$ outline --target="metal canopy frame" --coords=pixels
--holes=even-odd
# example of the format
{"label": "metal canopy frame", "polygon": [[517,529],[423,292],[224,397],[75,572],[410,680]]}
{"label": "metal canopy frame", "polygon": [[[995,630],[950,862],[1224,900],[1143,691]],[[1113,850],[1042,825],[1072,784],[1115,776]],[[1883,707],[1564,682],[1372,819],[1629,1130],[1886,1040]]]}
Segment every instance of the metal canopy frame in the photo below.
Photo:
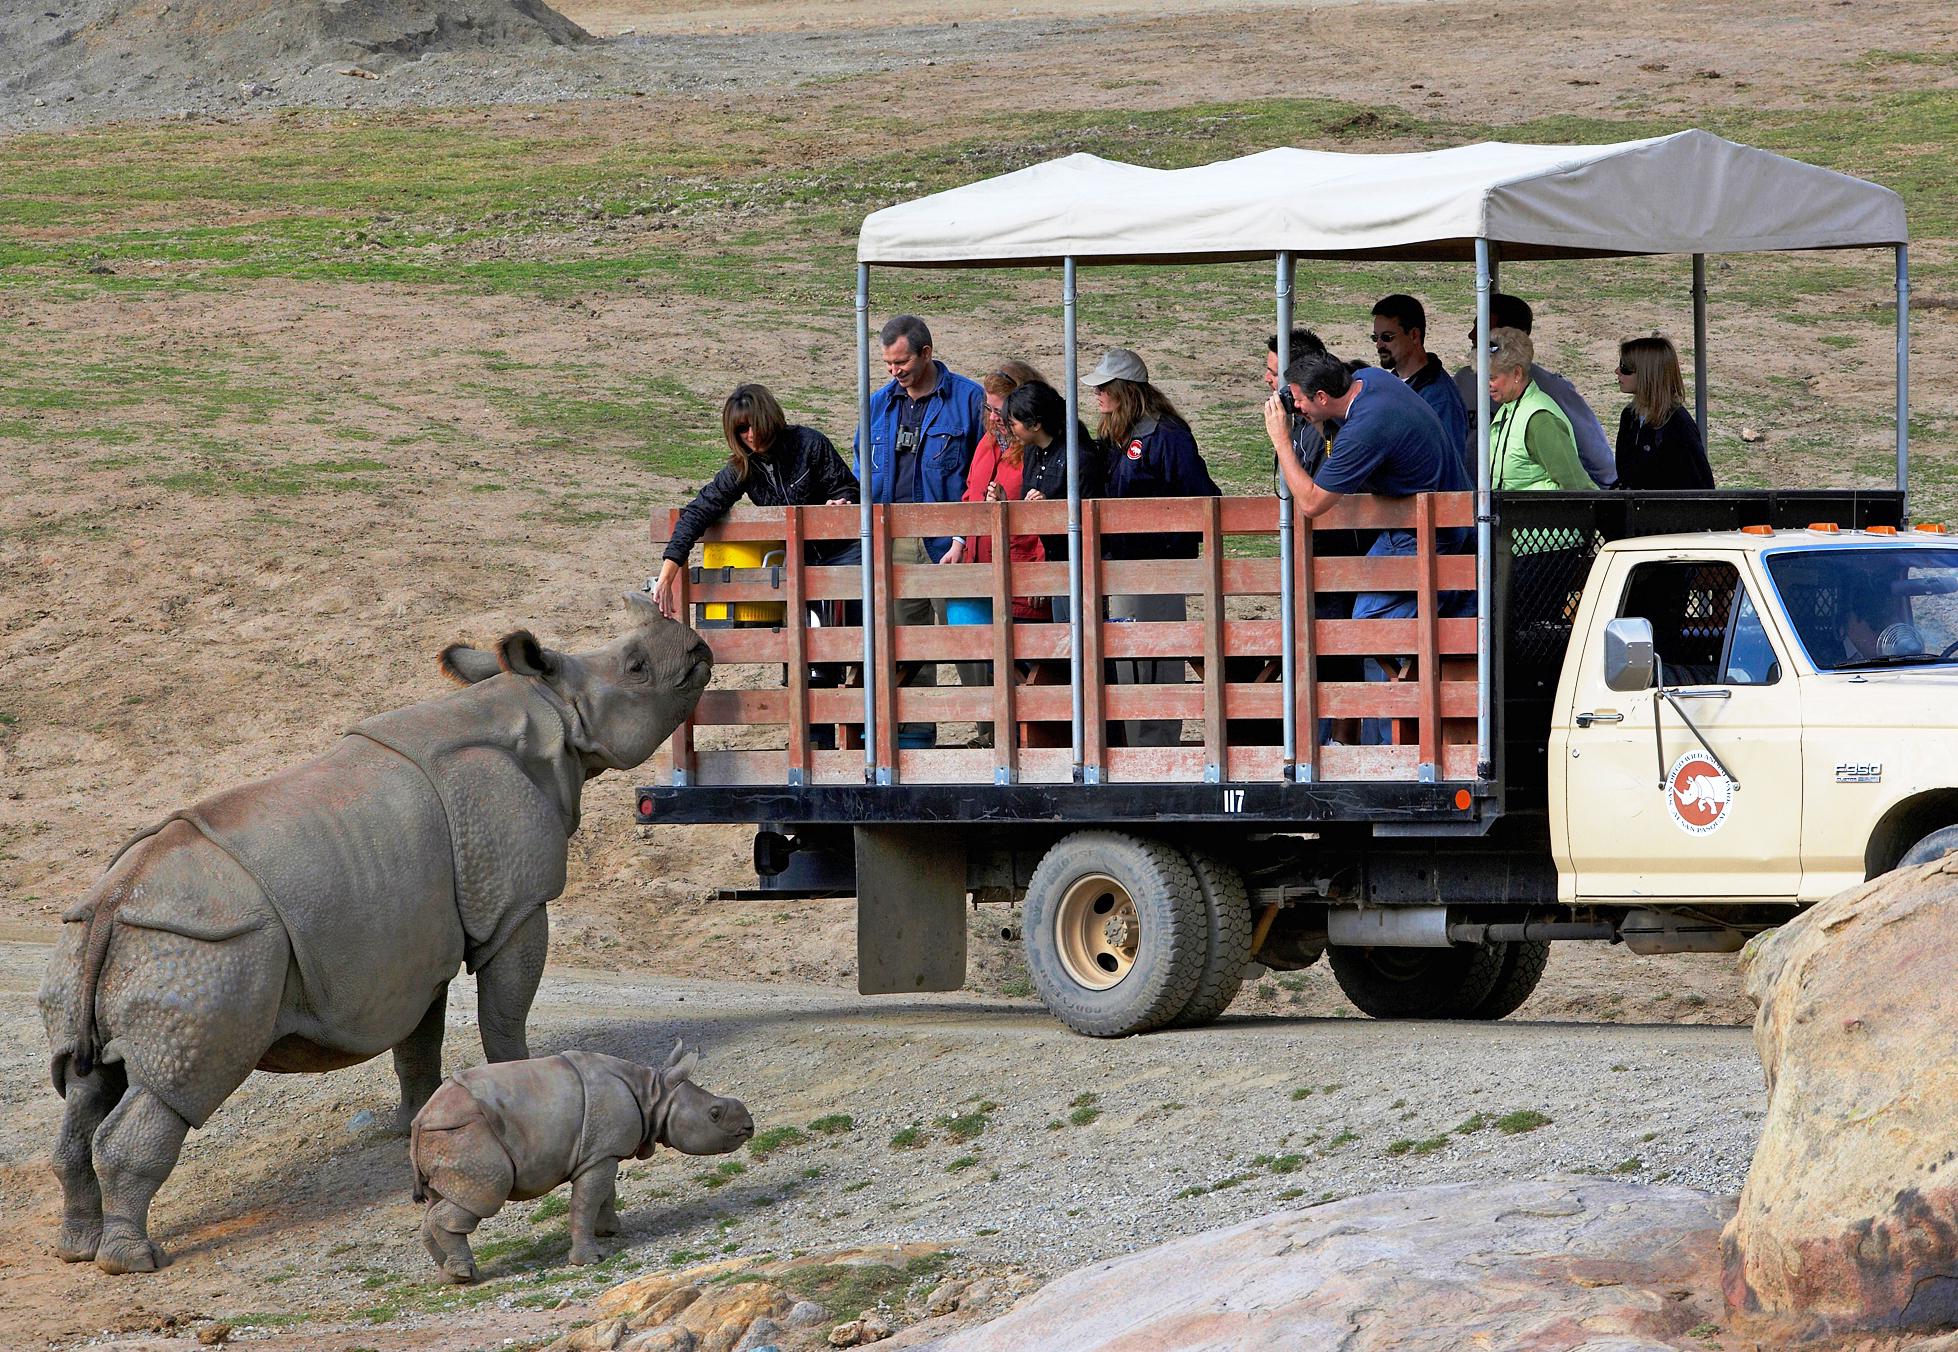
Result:
{"label": "metal canopy frame", "polygon": [[[1494,520],[1489,453],[1491,410],[1488,386],[1491,304],[1497,285],[1502,241],[1484,236],[1473,240],[1477,388],[1476,405],[1477,469],[1475,490],[1478,648],[1477,775],[1484,782],[1494,778],[1492,632],[1492,595]],[[1067,429],[1069,629],[1073,766],[1075,783],[1099,783],[1098,768],[1085,765],[1080,466],[1077,319],[1077,257],[1061,258]],[[1284,777],[1288,782],[1310,783],[1311,768],[1299,764],[1296,714],[1297,654],[1293,500],[1282,474],[1276,474],[1281,587],[1281,663]],[[865,782],[891,784],[894,767],[877,764],[874,628],[868,621],[873,592],[871,483],[875,475],[862,479],[860,540],[862,552]],[[1895,244],[1895,427],[1896,491],[1904,497],[1899,511],[1907,521],[1908,467],[1909,297],[1908,244]],[[1708,426],[1708,369],[1706,253],[1691,254],[1695,410],[1703,438]],[[860,469],[868,464],[873,448],[870,425],[869,262],[857,264],[856,293]],[[1290,333],[1293,326],[1295,254],[1282,250],[1275,253],[1277,344],[1280,380],[1290,360]],[[1194,265],[1246,261],[1247,255],[1235,253],[1214,256],[1190,255],[1141,263],[1124,259],[1092,260],[1112,266]],[[965,266],[1049,267],[1048,259],[1017,263],[984,263]],[[1395,256],[1398,250],[1344,255],[1356,261]],[[960,266],[947,264],[884,264],[908,270]]]}

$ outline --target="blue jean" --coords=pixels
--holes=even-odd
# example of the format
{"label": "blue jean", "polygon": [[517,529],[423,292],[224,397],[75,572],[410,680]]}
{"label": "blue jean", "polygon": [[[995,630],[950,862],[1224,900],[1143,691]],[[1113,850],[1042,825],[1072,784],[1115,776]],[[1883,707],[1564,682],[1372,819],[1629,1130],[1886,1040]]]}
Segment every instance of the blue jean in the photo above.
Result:
{"label": "blue jean", "polygon": [[[1353,606],[1353,619],[1404,619],[1417,617],[1417,595],[1410,592],[1375,592],[1356,594]],[[1383,530],[1368,551],[1368,557],[1413,556],[1419,552],[1415,533],[1405,530]],[[1439,612],[1442,617],[1456,618],[1475,615],[1475,594],[1471,592],[1444,592],[1439,595]],[[1362,720],[1361,745],[1391,745],[1391,719],[1370,718]],[[1366,681],[1386,681],[1391,679],[1384,661],[1370,656],[1364,663]],[[1473,549],[1472,538],[1460,532],[1449,532],[1459,537],[1441,542],[1442,553],[1458,553]]]}

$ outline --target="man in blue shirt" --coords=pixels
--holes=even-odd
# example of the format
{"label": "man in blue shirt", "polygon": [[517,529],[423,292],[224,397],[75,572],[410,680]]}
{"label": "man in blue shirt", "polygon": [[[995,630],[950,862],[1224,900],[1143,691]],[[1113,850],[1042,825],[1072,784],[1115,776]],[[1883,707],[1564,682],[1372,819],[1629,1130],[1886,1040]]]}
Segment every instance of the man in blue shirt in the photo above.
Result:
{"label": "man in blue shirt", "polygon": [[[1265,406],[1266,427],[1298,510],[1310,519],[1322,516],[1348,494],[1361,492],[1398,497],[1424,492],[1451,492],[1471,489],[1463,461],[1425,400],[1391,371],[1371,368],[1353,372],[1335,356],[1309,355],[1293,362],[1284,375],[1298,413],[1319,427],[1335,420],[1342,424],[1331,450],[1314,475],[1291,453],[1289,415],[1275,393]],[[1355,596],[1352,618],[1410,618],[1416,614],[1417,596],[1408,592],[1370,592]],[[1415,532],[1404,529],[1380,530],[1368,551],[1369,556],[1408,556],[1418,552]],[[1405,679],[1412,669],[1406,660],[1392,659],[1393,675],[1380,660],[1369,658],[1366,673],[1369,680]],[[1469,536],[1463,527],[1437,531],[1437,546],[1444,552],[1463,552]],[[1451,593],[1442,596],[1442,614],[1472,613],[1473,594]],[[1362,731],[1362,741],[1375,745],[1387,739],[1387,720],[1369,719]]]}
{"label": "man in blue shirt", "polygon": [[1468,466],[1473,466],[1473,452],[1468,444],[1468,415],[1457,387],[1440,360],[1425,349],[1425,311],[1418,299],[1396,292],[1377,301],[1372,312],[1372,337],[1381,367],[1391,370],[1426,401],[1441,423],[1445,437],[1458,448]]}
{"label": "man in blue shirt", "polygon": [[[983,432],[984,392],[976,382],[957,374],[933,356],[932,337],[923,319],[913,315],[898,315],[884,325],[878,337],[890,381],[870,397],[870,472],[865,473],[862,445],[856,444],[856,472],[872,503],[960,502],[972,454]],[[939,562],[950,547],[950,537],[894,538],[891,558],[898,565]],[[895,623],[910,625],[942,623],[942,605],[927,598],[906,598],[895,602]],[[935,729],[929,724],[905,724],[900,730],[900,745],[915,747],[935,745]],[[935,666],[927,663],[902,672],[899,680],[906,685],[936,685]]]}

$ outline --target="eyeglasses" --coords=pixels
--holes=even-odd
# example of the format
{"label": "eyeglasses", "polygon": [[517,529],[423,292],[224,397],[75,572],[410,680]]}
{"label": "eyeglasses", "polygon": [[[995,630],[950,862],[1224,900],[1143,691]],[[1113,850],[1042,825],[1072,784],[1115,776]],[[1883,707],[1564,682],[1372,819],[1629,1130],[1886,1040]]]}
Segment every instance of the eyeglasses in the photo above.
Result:
{"label": "eyeglasses", "polygon": [[998,421],[1004,421],[1005,416],[1002,407],[996,407],[988,404],[985,409],[985,416],[990,419]]}
{"label": "eyeglasses", "polygon": [[1628,376],[1636,374],[1635,368],[1622,364],[1616,368],[1616,373],[1621,376]]}
{"label": "eyeglasses", "polygon": [[1372,335],[1372,341],[1378,345],[1387,345],[1397,341],[1401,335],[1380,333],[1377,332]]}

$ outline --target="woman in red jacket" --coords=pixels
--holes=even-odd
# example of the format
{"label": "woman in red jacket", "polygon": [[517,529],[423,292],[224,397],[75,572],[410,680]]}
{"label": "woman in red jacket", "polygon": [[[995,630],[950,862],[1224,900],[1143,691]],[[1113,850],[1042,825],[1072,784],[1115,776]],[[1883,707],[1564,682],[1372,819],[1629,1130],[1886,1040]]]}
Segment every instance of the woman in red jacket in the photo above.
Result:
{"label": "woman in red jacket", "polygon": [[[1021,386],[1042,380],[1041,374],[1024,362],[1008,361],[979,381],[985,393],[985,434],[977,445],[967,472],[964,502],[1020,500],[1024,494],[1024,448],[1009,434],[1002,412],[1006,396]],[[941,563],[990,563],[994,556],[992,535],[983,532],[953,539]],[[1015,596],[1010,603],[1014,620],[1045,623],[1051,620],[1051,607],[1046,596]],[[1041,562],[1046,556],[1039,535],[1015,534],[1009,541],[1010,558],[1019,562]],[[961,685],[990,686],[993,678],[991,662],[958,662]],[[977,728],[981,744],[990,744],[991,724],[981,723]]]}

